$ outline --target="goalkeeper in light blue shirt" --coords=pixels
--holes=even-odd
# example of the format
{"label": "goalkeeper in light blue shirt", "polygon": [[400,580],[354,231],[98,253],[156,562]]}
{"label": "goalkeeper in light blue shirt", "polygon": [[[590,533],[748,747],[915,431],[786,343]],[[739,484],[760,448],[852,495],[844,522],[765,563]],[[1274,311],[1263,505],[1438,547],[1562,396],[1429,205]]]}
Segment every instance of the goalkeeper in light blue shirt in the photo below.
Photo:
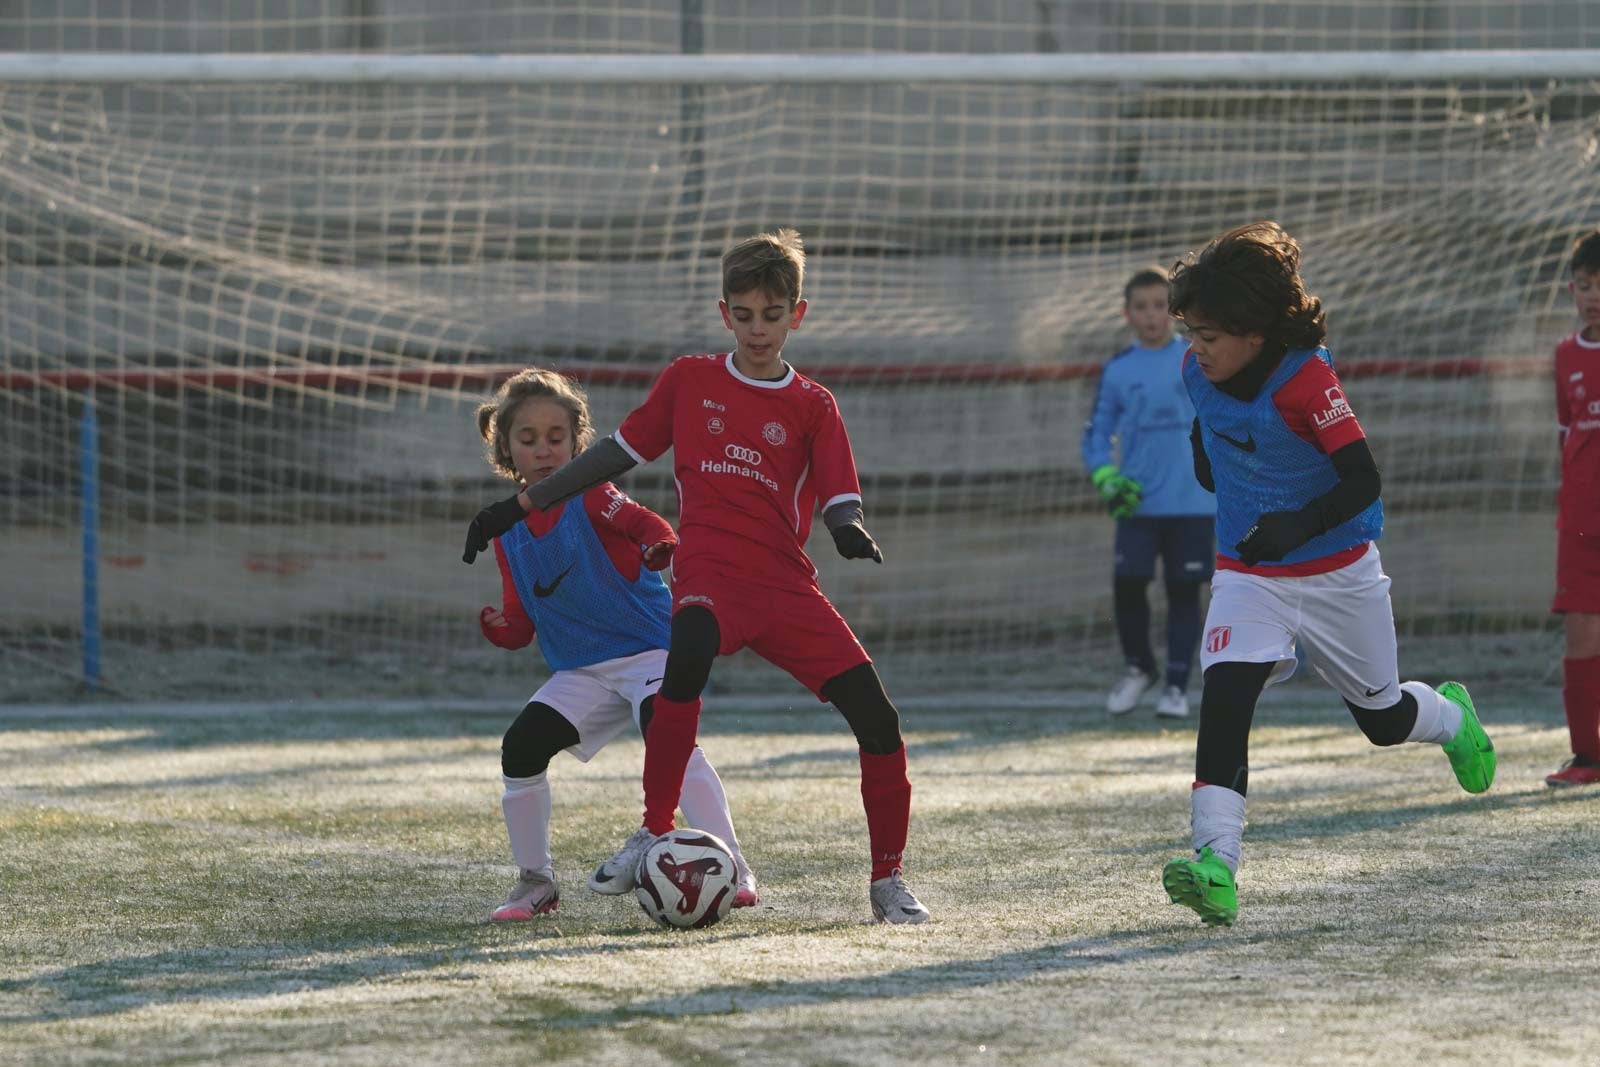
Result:
{"label": "goalkeeper in light blue shirt", "polygon": [[1124,286],[1124,317],[1133,332],[1135,342],[1109,359],[1101,373],[1094,408],[1082,436],[1082,455],[1094,486],[1116,522],[1113,582],[1115,623],[1127,669],[1108,694],[1107,709],[1113,716],[1127,714],[1161,681],[1150,639],[1150,608],[1147,593],[1159,555],[1168,600],[1166,680],[1156,703],[1156,715],[1174,719],[1188,716],[1187,684],[1200,633],[1200,585],[1211,578],[1214,564],[1214,497],[1197,483],[1191,462],[1189,432],[1195,413],[1180,373],[1187,342],[1174,334],[1168,311],[1168,276],[1160,267],[1138,271]]}

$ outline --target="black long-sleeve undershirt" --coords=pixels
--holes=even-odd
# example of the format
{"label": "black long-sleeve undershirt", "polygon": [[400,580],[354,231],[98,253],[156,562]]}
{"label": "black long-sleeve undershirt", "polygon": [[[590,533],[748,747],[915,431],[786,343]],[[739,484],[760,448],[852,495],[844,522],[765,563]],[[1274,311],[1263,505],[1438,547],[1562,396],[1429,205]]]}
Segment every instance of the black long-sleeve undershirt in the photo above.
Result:
{"label": "black long-sleeve undershirt", "polygon": [[[1327,492],[1313,499],[1302,510],[1318,534],[1357,516],[1381,495],[1381,475],[1365,438],[1337,450],[1329,456],[1340,481]],[[1198,483],[1208,491],[1215,492],[1214,478],[1209,458],[1204,448],[1199,419],[1195,418],[1190,435],[1195,475]]]}

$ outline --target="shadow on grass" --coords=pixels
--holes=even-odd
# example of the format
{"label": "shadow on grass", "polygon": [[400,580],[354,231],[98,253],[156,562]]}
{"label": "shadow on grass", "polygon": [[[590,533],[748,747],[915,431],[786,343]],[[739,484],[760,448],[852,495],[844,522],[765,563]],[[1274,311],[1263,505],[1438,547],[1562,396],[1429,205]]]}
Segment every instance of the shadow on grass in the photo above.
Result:
{"label": "shadow on grass", "polygon": [[1282,811],[1297,797],[1312,796],[1322,791],[1310,786],[1288,790],[1278,790],[1272,799],[1265,798],[1253,809],[1245,841],[1278,841],[1359,835],[1364,832],[1408,827],[1444,816],[1466,815],[1545,808],[1566,799],[1554,791],[1492,791],[1476,796],[1463,793],[1449,800],[1414,803],[1388,798],[1383,802],[1361,807],[1341,806],[1336,810],[1307,814]]}
{"label": "shadow on grass", "polygon": [[[27,978],[0,980],[0,998],[46,1003],[21,1009],[0,1007],[0,1025],[115,1016],[152,1005],[245,999],[323,990],[420,974],[431,970],[661,950],[682,936],[641,929],[610,935],[619,939],[596,945],[570,945],[552,932],[516,947],[471,940],[471,934],[396,942],[384,939],[166,951],[59,968]],[[908,968],[877,975],[789,982],[750,981],[712,987],[692,994],[635,1003],[615,1011],[572,1014],[546,1024],[578,1029],[607,1026],[628,1018],[714,1014],[847,999],[921,996],[1059,973],[1122,965],[1195,951],[1216,943],[1209,933],[1173,943],[1171,930],[1116,933],[1022,951]],[[715,935],[693,933],[697,947],[772,935],[770,929],[756,928]],[[792,931],[795,935],[825,934],[861,925],[855,921],[806,924]]]}
{"label": "shadow on grass", "polygon": [[788,981],[745,981],[706,988],[695,993],[639,1001],[611,1011],[585,1012],[549,1021],[546,1025],[564,1029],[604,1029],[625,1021],[725,1015],[847,1001],[926,997],[1057,975],[1086,972],[1181,956],[1216,946],[1219,935],[1199,931],[1153,930],[1116,932],[1018,951],[916,966],[871,975]]}
{"label": "shadow on grass", "polygon": [[[599,944],[572,944],[570,926],[565,934],[552,922],[509,928],[478,923],[407,940],[379,936],[354,939],[314,939],[239,946],[169,950],[50,969],[26,978],[0,980],[0,1026],[118,1015],[158,1004],[244,999],[323,990],[422,973],[439,968],[579,958],[666,949],[686,935],[705,947],[772,935],[768,928],[735,926],[683,934],[646,927],[616,927],[585,932],[613,939]],[[859,925],[845,920],[799,924],[795,934],[823,934]],[[12,998],[44,1004],[22,1008],[5,1005]]]}

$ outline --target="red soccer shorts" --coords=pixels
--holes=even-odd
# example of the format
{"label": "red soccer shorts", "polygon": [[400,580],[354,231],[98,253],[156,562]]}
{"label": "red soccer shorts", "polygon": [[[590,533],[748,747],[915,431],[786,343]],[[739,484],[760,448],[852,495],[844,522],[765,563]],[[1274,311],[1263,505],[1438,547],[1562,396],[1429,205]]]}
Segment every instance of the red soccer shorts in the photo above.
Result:
{"label": "red soccer shorts", "polygon": [[830,679],[871,660],[848,625],[815,583],[778,588],[748,584],[724,575],[702,574],[693,576],[673,576],[673,612],[696,605],[708,608],[716,617],[720,633],[719,655],[727,656],[747,646],[769,662],[784,670],[822,700],[821,689]]}
{"label": "red soccer shorts", "polygon": [[1555,613],[1589,613],[1600,614],[1600,534],[1581,534],[1563,530],[1558,532],[1556,576],[1556,592],[1552,608]]}

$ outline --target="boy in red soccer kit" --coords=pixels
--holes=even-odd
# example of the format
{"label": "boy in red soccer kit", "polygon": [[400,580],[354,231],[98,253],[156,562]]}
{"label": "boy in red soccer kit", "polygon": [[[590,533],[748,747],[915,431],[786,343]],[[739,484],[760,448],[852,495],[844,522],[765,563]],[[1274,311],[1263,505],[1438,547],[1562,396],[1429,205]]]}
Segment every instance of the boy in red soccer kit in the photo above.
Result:
{"label": "boy in red soccer kit", "polygon": [[1559,770],[1545,777],[1546,785],[1560,787],[1600,784],[1600,233],[1599,229],[1577,240],[1571,258],[1569,287],[1583,324],[1579,331],[1557,345],[1555,357],[1557,414],[1561,445],[1561,475],[1557,517],[1558,536],[1556,588],[1552,611],[1566,615],[1563,700],[1573,755]]}
{"label": "boy in red soccer kit", "polygon": [[672,562],[673,610],[666,668],[646,738],[643,825],[599,871],[605,884],[631,890],[639,859],[655,837],[672,830],[687,761],[694,747],[703,691],[714,659],[748,646],[839,710],[857,738],[871,853],[870,904],[877,921],[920,924],[930,915],[900,877],[912,795],[898,718],[867,653],[816,583],[816,570],[803,549],[817,508],[842,557],[882,561],[882,552],[863,527],[860,489],[848,436],[831,392],[796,372],[782,357],[784,343],[805,317],[803,244],[797,231],[785,229],[742,240],[724,255],[722,317],[738,342],[733,352],[680,357],[664,370],[646,399],[614,433],[521,494],[485,508],[473,522],[478,535],[492,537],[521,520],[525,510],[549,507],[672,449],[679,496],[678,547]]}

